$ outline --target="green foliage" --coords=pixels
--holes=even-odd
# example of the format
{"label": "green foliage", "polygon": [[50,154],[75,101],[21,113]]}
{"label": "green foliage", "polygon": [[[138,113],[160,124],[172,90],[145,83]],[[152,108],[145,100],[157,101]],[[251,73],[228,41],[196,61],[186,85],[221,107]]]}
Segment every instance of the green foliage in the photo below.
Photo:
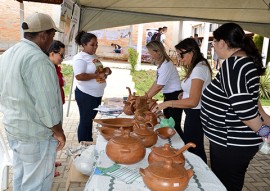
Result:
{"label": "green foliage", "polygon": [[263,37],[259,35],[255,34],[253,37],[253,40],[256,46],[260,52],[262,51],[263,41]]}
{"label": "green foliage", "polygon": [[68,97],[69,95],[71,85],[73,78],[72,80],[73,74],[72,76],[73,72],[73,69],[71,65],[62,64],[61,67],[61,71],[63,74],[64,79],[66,84],[65,88],[64,86],[65,97]]}
{"label": "green foliage", "polygon": [[137,64],[138,56],[139,55],[137,51],[133,48],[129,47],[131,48],[128,48],[129,58],[129,62],[131,65],[131,72],[134,72],[135,70],[135,68]]}
{"label": "green foliage", "polygon": [[[142,71],[137,71],[131,72],[132,77],[135,84],[136,95],[143,96],[141,95],[145,95],[145,91],[146,92],[149,90],[156,78],[156,71],[154,70],[140,70]],[[163,100],[163,95],[162,93],[158,93],[158,94],[154,96],[154,99],[161,101]]]}
{"label": "green foliage", "polygon": [[265,99],[270,99],[270,69],[268,68],[267,67],[265,75],[261,76],[260,79],[260,98]]}
{"label": "green foliage", "polygon": [[[260,53],[262,52],[262,49],[264,37],[256,34],[253,36],[253,40]],[[266,63],[270,62],[270,47],[269,45],[268,50],[267,56]]]}

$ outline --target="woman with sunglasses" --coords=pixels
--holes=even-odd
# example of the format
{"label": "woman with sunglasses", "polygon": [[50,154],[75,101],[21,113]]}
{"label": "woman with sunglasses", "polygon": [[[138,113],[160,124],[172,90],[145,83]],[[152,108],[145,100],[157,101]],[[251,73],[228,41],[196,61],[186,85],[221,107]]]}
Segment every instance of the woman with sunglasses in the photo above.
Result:
{"label": "woman with sunglasses", "polygon": [[[158,92],[162,91],[164,96],[164,101],[173,100],[177,100],[181,90],[180,79],[178,72],[175,66],[166,52],[164,47],[162,43],[159,41],[150,41],[146,46],[150,55],[151,55],[153,61],[156,66],[157,64],[157,77],[156,79],[149,90],[148,89],[147,95],[150,99],[151,98],[157,94]],[[181,128],[181,123],[182,109],[170,107],[167,108],[163,110],[163,112],[166,118],[168,118],[172,117],[174,119],[175,123],[175,128],[178,133],[182,138],[183,136],[183,132]]]}
{"label": "woman with sunglasses", "polygon": [[268,120],[263,114],[262,108],[258,102],[259,98],[260,75],[264,73],[265,69],[262,63],[262,57],[251,38],[245,36],[245,32],[238,24],[232,23],[227,23],[222,25],[213,32],[213,46],[219,58],[224,59],[219,72],[211,83],[204,91],[202,97],[202,105],[201,116],[204,132],[210,142],[210,158],[211,168],[227,189],[229,191],[238,191],[242,190],[246,171],[250,162],[258,151],[263,138],[267,138],[270,143],[270,127],[263,124]]}
{"label": "woman with sunglasses", "polygon": [[60,88],[62,100],[63,105],[65,102],[65,97],[63,88],[65,84],[65,83],[62,72],[61,71],[61,67],[59,66],[62,62],[65,56],[65,46],[62,42],[55,40],[54,40],[50,47],[48,52],[49,54],[49,58],[51,61],[55,66],[57,74],[59,81]]}
{"label": "woman with sunglasses", "polygon": [[207,60],[203,57],[199,47],[196,41],[192,38],[185,39],[175,46],[176,50],[180,57],[180,60],[186,69],[186,73],[182,81],[181,86],[184,92],[179,95],[179,100],[175,100],[167,101],[158,105],[154,109],[154,111],[157,111],[165,109],[169,107],[178,108],[183,108],[186,115],[184,126],[184,131],[183,140],[185,143],[192,142],[196,144],[196,148],[190,148],[189,151],[201,157],[204,162],[207,163],[207,160],[204,148],[204,136],[200,117],[201,99],[202,92],[211,81],[212,71],[210,65]]}
{"label": "woman with sunglasses", "polygon": [[[59,66],[62,62],[64,58],[65,52],[65,46],[62,42],[55,40],[54,40],[49,49],[48,54],[49,58],[51,61],[55,66],[56,72],[58,77],[60,89],[62,101],[63,105],[65,102],[65,96],[63,88],[65,84],[65,83],[62,72],[61,71],[61,67]],[[60,173],[59,171],[55,171],[54,173],[54,177],[56,177],[60,175]],[[55,162],[55,167],[56,167],[63,165],[59,162]]]}

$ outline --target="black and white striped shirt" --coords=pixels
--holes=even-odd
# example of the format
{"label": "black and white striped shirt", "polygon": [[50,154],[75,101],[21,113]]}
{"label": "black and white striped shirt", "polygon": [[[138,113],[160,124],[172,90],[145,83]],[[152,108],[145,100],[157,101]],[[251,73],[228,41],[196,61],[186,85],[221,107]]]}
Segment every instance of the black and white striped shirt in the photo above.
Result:
{"label": "black and white striped shirt", "polygon": [[221,69],[209,86],[203,91],[202,99],[201,118],[205,134],[209,139],[211,141],[215,143],[226,147],[231,146],[243,147],[256,146],[262,142],[261,137],[258,137],[252,129],[245,125],[242,121],[255,118],[258,114],[259,76],[255,65],[249,57],[230,57],[223,62]]}

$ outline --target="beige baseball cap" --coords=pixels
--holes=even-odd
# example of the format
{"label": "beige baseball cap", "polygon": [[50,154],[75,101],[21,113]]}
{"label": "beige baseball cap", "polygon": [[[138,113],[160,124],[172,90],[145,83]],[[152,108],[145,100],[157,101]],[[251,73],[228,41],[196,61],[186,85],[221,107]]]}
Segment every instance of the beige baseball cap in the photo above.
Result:
{"label": "beige baseball cap", "polygon": [[25,19],[24,23],[22,25],[23,31],[26,32],[38,32],[45,31],[50,29],[54,29],[59,32],[63,32],[64,31],[58,28],[57,28],[54,22],[50,16],[46,14],[42,13],[34,13]]}

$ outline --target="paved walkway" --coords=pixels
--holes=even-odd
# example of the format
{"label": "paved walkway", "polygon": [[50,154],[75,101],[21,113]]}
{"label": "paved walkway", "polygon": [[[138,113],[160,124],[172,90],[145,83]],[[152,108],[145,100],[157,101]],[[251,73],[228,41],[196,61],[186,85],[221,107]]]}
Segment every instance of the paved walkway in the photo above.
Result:
{"label": "paved walkway", "polygon": [[[79,115],[77,106],[75,101],[73,99],[70,103],[70,107],[69,116],[66,116],[68,103],[64,104],[64,120],[63,125],[67,139],[67,142],[65,148],[57,154],[57,161],[61,162],[62,166],[56,168],[60,172],[60,176],[55,178],[53,186],[52,191],[62,191],[65,189],[65,185],[68,173],[68,166],[70,159],[65,153],[66,146],[70,146],[75,149],[78,146],[76,129],[79,119]],[[258,153],[252,161],[248,169],[243,190],[244,191],[270,191],[270,155],[263,155]],[[128,94],[126,87],[130,87],[134,92],[134,84],[129,74],[130,71],[126,69],[120,69],[129,67],[129,65],[120,63],[114,64],[107,62],[103,62],[104,64],[112,67],[113,74],[109,77],[107,86],[104,97],[107,98],[116,97],[121,98]],[[84,183],[81,184],[77,183],[72,183],[70,187],[70,191],[81,191],[84,187]],[[2,115],[0,112],[0,130],[5,137],[5,135],[1,121],[2,121]],[[143,65],[142,68],[145,69],[154,69],[157,67],[148,65]],[[7,190],[12,191],[12,169],[10,175],[10,188]],[[206,141],[205,148],[209,159],[209,152],[207,139]],[[266,109],[270,114],[270,107],[266,107]]]}

